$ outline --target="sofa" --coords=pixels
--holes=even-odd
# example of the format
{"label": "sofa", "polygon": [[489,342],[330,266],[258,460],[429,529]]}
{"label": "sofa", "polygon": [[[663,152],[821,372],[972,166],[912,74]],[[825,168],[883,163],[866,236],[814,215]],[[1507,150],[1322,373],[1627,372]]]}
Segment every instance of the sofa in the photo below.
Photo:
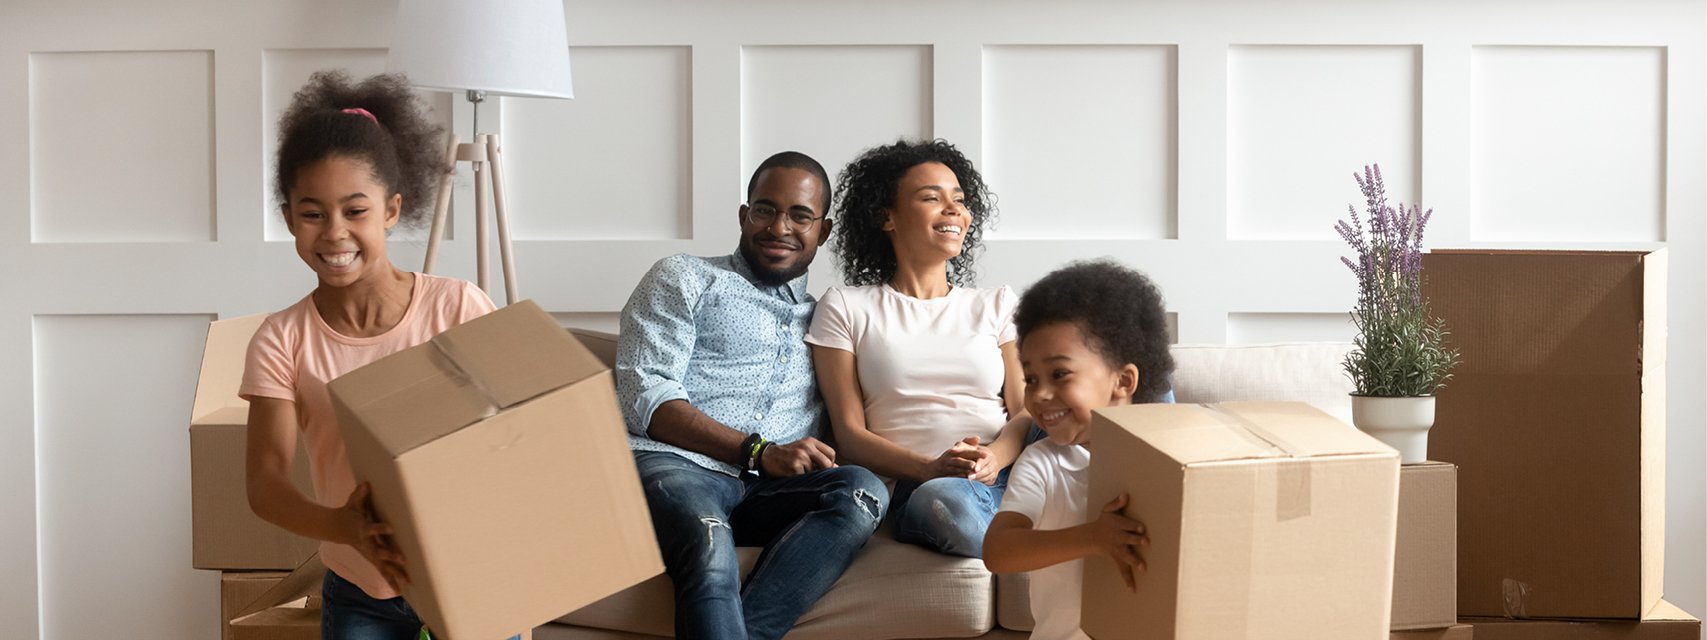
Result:
{"label": "sofa", "polygon": [[[947,556],[893,541],[886,526],[870,540],[850,568],[800,620],[788,636],[792,640],[946,638],[1027,638],[1032,627],[1027,580],[1024,574],[994,576],[978,560]],[[1350,424],[1350,382],[1339,365],[1351,348],[1350,343],[1289,343],[1257,345],[1175,345],[1175,399],[1183,404],[1240,400],[1290,400],[1310,403]],[[535,640],[643,639],[672,636],[674,608],[671,583],[662,575],[564,616],[534,631]],[[614,337],[575,329],[576,335],[607,363],[614,358]],[[740,548],[743,571],[749,570],[759,554],[759,548]]]}

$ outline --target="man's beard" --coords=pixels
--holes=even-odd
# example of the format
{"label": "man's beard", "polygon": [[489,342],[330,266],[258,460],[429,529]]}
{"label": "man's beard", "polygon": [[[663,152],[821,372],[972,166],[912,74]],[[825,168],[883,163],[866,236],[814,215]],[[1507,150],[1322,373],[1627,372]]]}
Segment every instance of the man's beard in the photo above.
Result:
{"label": "man's beard", "polygon": [[769,267],[758,257],[750,243],[742,242],[739,246],[739,253],[759,282],[767,286],[779,286],[784,285],[805,273],[809,267],[810,261],[803,261],[784,271],[774,271]]}

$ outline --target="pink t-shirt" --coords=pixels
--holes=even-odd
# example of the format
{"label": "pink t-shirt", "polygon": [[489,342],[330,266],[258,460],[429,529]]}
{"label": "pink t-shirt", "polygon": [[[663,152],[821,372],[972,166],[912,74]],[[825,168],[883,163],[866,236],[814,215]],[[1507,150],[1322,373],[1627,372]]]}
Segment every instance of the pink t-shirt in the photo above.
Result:
{"label": "pink t-shirt", "polygon": [[[379,336],[356,338],[337,333],[326,324],[309,296],[266,319],[249,344],[240,394],[246,400],[259,396],[294,401],[309,462],[317,503],[331,507],[343,506],[355,487],[355,479],[326,386],[329,381],[388,355],[421,344],[445,330],[495,310],[487,294],[467,281],[416,273],[410,303],[400,323]],[[352,547],[322,541],[319,552],[326,566],[376,599],[387,599],[400,595],[388,586],[381,574]]]}

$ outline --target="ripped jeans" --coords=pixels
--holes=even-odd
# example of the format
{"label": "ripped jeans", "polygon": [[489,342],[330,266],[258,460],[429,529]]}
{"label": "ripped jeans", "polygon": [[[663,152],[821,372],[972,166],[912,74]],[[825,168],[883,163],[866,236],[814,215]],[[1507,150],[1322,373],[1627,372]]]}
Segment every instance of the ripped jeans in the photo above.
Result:
{"label": "ripped jeans", "polygon": [[[635,451],[635,459],[666,568],[676,593],[675,635],[679,638],[781,638],[841,575],[881,522],[887,498],[886,488],[876,475],[861,467],[844,466],[783,478],[729,477],[669,452]],[[752,572],[743,580],[735,550],[736,546],[764,546]]]}

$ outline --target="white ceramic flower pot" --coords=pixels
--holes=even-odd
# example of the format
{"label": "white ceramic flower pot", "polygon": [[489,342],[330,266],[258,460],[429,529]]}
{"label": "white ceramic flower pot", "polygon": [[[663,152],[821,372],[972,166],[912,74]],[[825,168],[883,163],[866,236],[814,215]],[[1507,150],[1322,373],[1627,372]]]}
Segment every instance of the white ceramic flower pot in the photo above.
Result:
{"label": "white ceramic flower pot", "polygon": [[1352,395],[1353,422],[1356,427],[1400,451],[1401,464],[1424,462],[1427,458],[1427,436],[1435,417],[1435,396],[1403,397],[1381,397]]}

